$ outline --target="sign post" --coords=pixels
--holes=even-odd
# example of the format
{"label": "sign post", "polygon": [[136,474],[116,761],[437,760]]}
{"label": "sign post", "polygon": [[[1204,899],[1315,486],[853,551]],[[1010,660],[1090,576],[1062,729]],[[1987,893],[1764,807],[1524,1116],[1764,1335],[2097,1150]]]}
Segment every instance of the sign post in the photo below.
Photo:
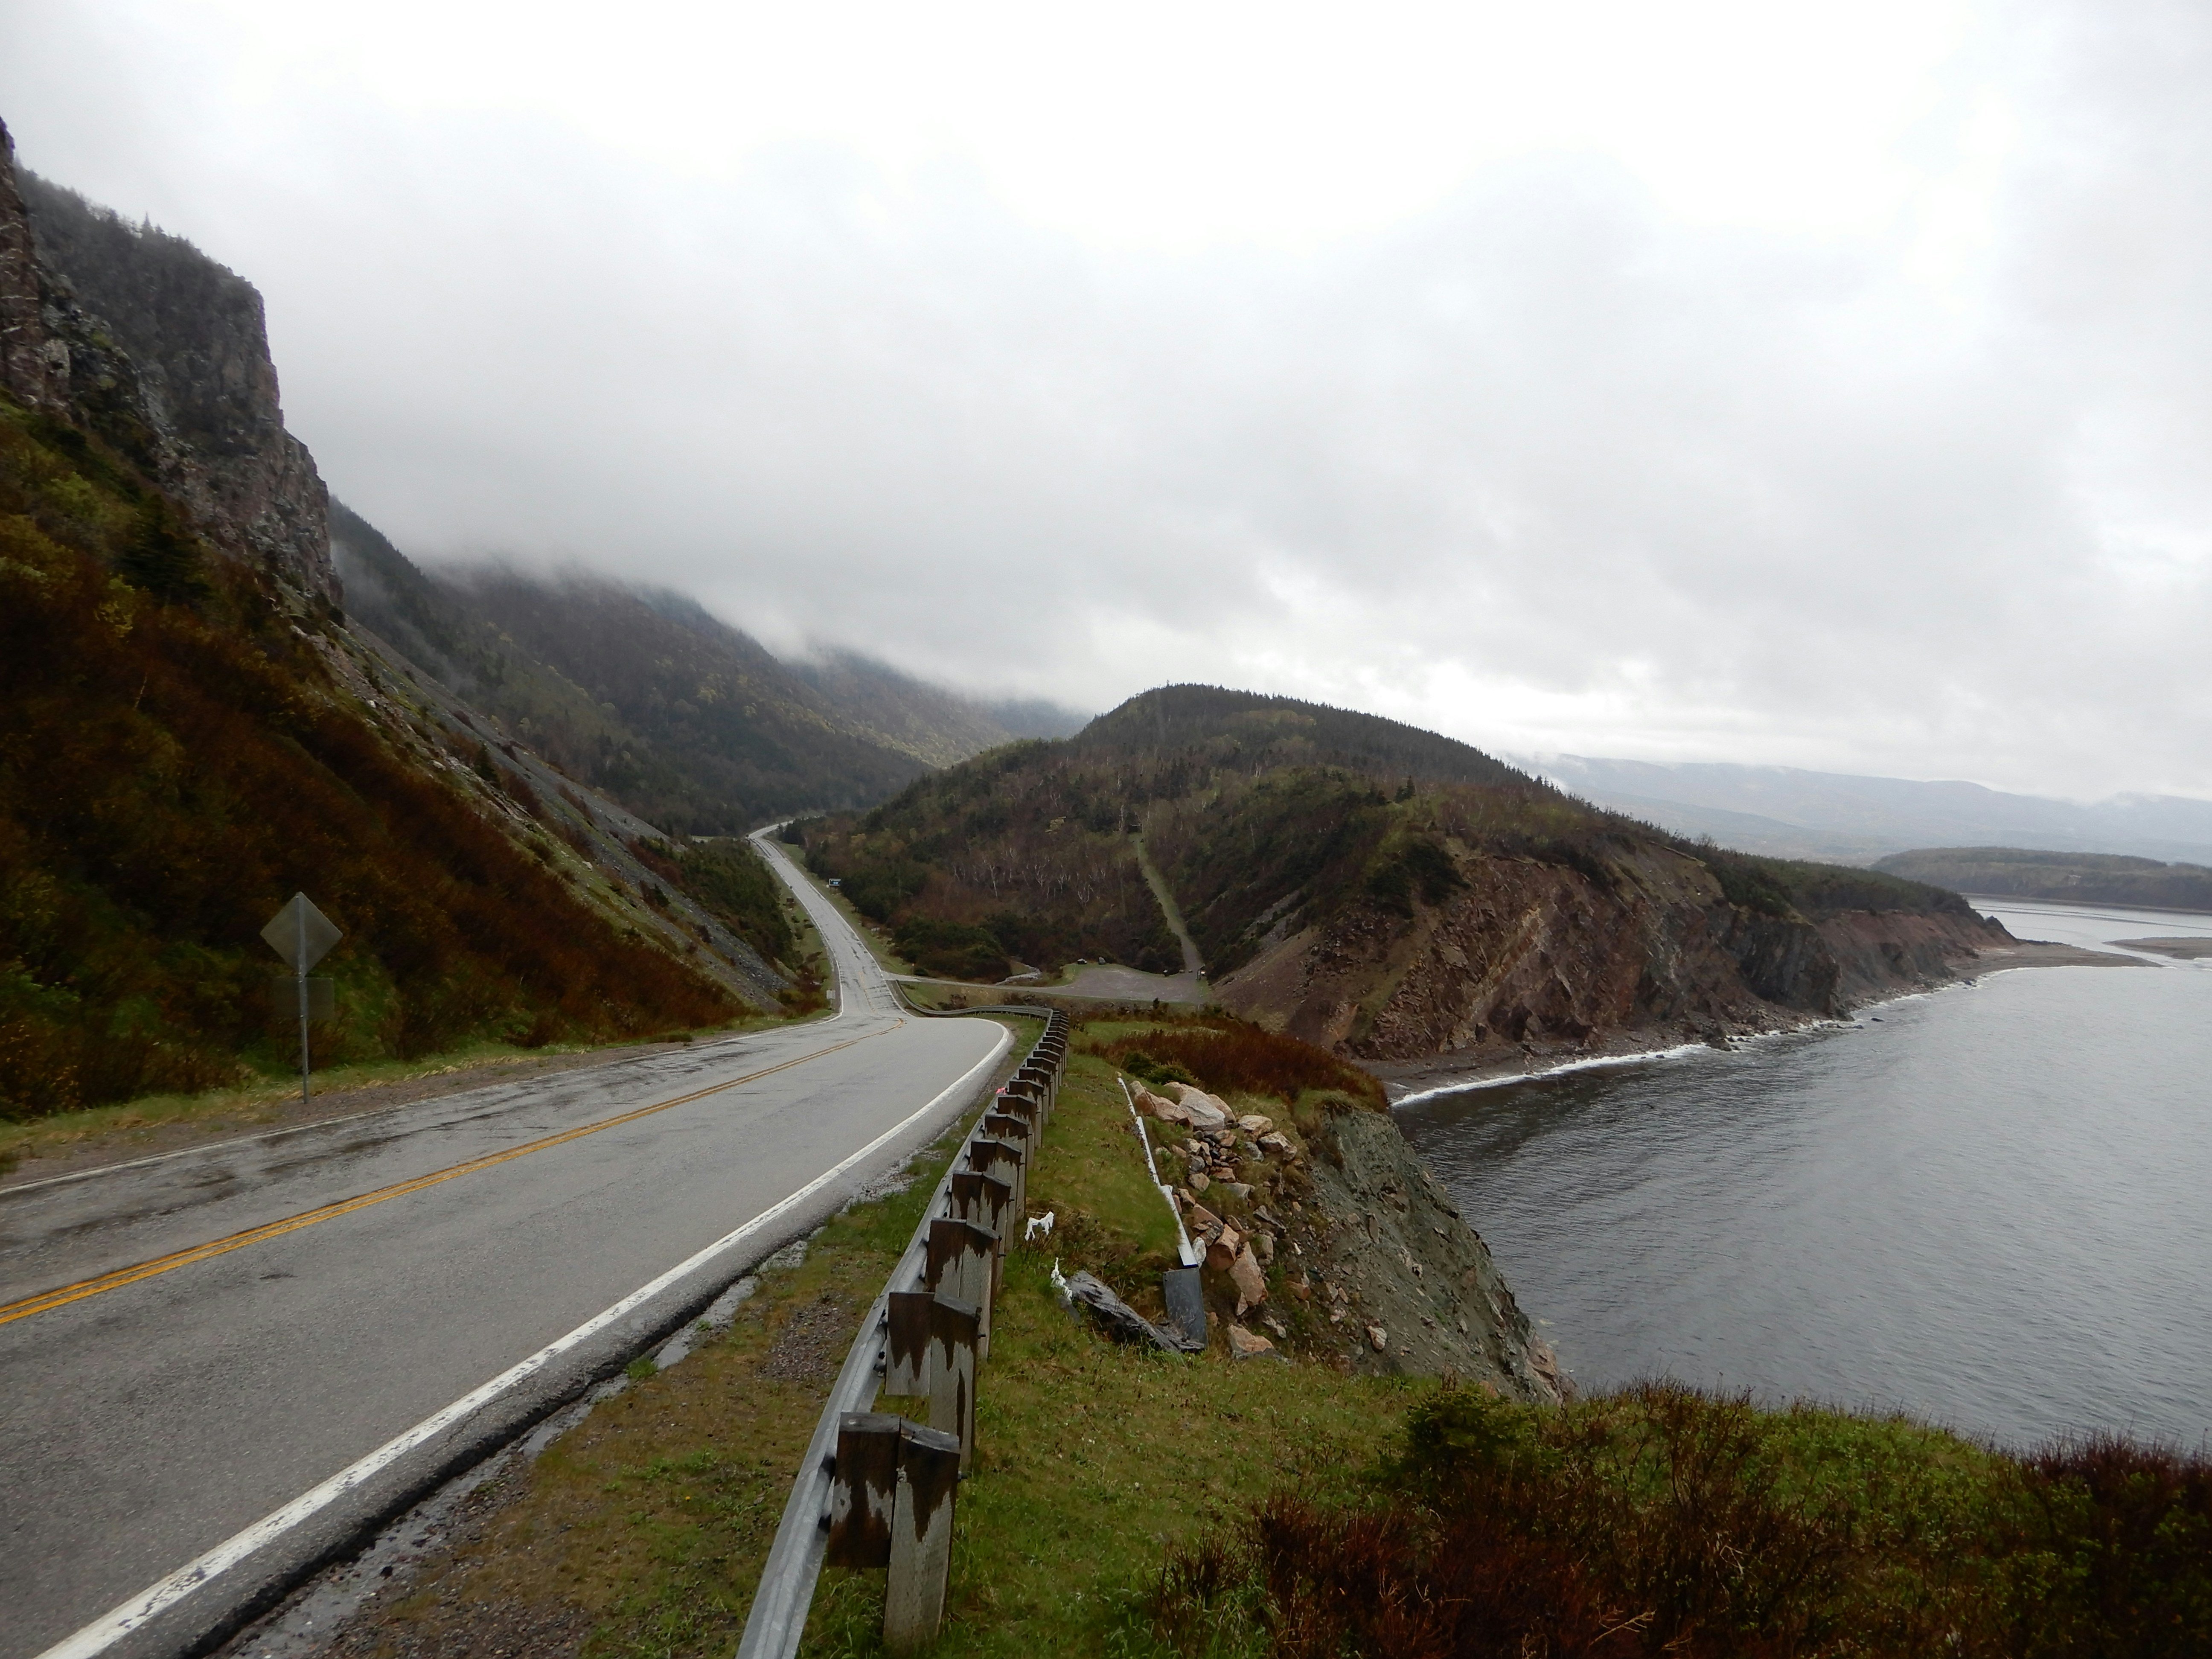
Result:
{"label": "sign post", "polygon": [[293,970],[299,1031],[303,1106],[311,1103],[309,1028],[311,1015],[327,1017],[333,1010],[330,982],[326,980],[310,981],[308,973],[344,935],[303,893],[296,893],[262,929],[262,937]]}

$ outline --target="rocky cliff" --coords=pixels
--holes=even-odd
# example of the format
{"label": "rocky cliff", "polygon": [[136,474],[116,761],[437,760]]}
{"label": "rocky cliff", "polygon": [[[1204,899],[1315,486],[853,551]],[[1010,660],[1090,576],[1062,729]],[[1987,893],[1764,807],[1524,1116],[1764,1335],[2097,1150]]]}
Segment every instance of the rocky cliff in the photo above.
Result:
{"label": "rocky cliff", "polygon": [[82,421],[150,473],[219,551],[263,568],[301,602],[335,606],[341,594],[330,560],[326,490],[307,448],[285,429],[258,291],[179,238],[149,225],[133,226],[72,192],[15,168],[12,141],[0,125],[0,386],[38,412]]}
{"label": "rocky cliff", "polygon": [[1717,1038],[1844,1012],[1856,1002],[1952,978],[1982,950],[2012,941],[2002,928],[1967,912],[1844,909],[1819,917],[1766,912],[1731,901],[1706,863],[1658,843],[1626,844],[1582,868],[1492,854],[1449,842],[1455,884],[1402,910],[1363,903],[1273,940],[1216,989],[1225,1006],[1315,1043],[1373,1062],[1580,1047],[1643,1033],[1656,1042]]}

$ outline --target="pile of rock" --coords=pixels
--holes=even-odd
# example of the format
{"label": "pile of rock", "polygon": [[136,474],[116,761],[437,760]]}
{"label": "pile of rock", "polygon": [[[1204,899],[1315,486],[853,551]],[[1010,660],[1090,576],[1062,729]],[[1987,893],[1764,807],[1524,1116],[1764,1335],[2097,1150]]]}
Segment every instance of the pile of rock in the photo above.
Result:
{"label": "pile of rock", "polygon": [[[1174,1083],[1163,1094],[1138,1085],[1132,1091],[1139,1110],[1164,1124],[1179,1126],[1188,1133],[1178,1142],[1162,1136],[1161,1153],[1182,1155],[1183,1170],[1173,1189],[1186,1229],[1209,1273],[1225,1274],[1234,1290],[1236,1322],[1251,1315],[1280,1340],[1289,1336],[1289,1328],[1268,1310],[1269,1275],[1283,1228],[1263,1205],[1252,1208],[1270,1162],[1286,1168],[1303,1161],[1301,1149],[1264,1114],[1236,1114],[1224,1100],[1189,1084]],[[1274,1343],[1237,1322],[1228,1327],[1230,1352],[1241,1359],[1274,1353]],[[1198,1199],[1206,1192],[1229,1214],[1217,1215]],[[1162,1178],[1173,1181],[1172,1164]]]}
{"label": "pile of rock", "polygon": [[1139,1085],[1134,1092],[1138,1109],[1164,1121],[1182,1123],[1206,1132],[1221,1128],[1233,1120],[1224,1102],[1193,1085],[1176,1082],[1165,1085],[1169,1092],[1165,1097]]}
{"label": "pile of rock", "polygon": [[1189,1085],[1174,1084],[1172,1099],[1139,1087],[1134,1095],[1139,1109],[1164,1122],[1186,1126],[1191,1132],[1180,1148],[1188,1161],[1186,1178],[1191,1190],[1202,1193],[1218,1182],[1242,1200],[1252,1197],[1253,1185],[1243,1178],[1248,1166],[1269,1157],[1291,1164],[1301,1156],[1292,1141],[1275,1129],[1272,1120],[1260,1114],[1233,1116],[1224,1102]]}

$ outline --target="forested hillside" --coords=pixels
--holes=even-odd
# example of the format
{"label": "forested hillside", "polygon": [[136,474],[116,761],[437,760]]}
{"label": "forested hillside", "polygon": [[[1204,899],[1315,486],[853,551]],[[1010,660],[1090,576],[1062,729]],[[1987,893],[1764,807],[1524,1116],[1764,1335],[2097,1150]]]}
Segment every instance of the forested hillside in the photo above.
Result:
{"label": "forested hillside", "polygon": [[332,549],[353,616],[459,694],[497,715],[532,747],[668,831],[691,835],[738,834],[789,811],[859,805],[879,799],[928,770],[1012,740],[991,708],[850,653],[789,664],[683,596],[579,575],[550,579],[500,567],[424,571],[343,503],[331,505]]}
{"label": "forested hillside", "polygon": [[1394,1058],[1536,1037],[1580,1042],[1595,1032],[1644,1024],[1694,1030],[1763,1029],[1785,1016],[1831,1012],[1879,988],[1937,976],[2002,935],[1948,891],[1876,872],[1752,857],[1694,844],[1577,801],[1462,744],[1367,715],[1206,687],[1169,687],[1136,697],[1065,742],[1019,744],[926,778],[875,810],[802,825],[809,860],[868,914],[892,924],[908,954],[933,971],[998,978],[1015,958],[1050,969],[1081,956],[1169,971],[1178,957],[1138,863],[1139,841],[1169,884],[1224,1000],[1239,1011],[1352,1054]]}
{"label": "forested hillside", "polygon": [[2212,867],[2130,856],[2041,851],[2002,847],[1928,848],[1896,854],[1876,861],[1875,870],[1919,881],[1935,882],[1973,893],[2073,902],[2212,911]]}
{"label": "forested hillside", "polygon": [[317,1030],[318,1060],[420,1054],[470,1038],[605,1038],[718,1024],[788,984],[733,936],[678,921],[617,837],[639,831],[456,705],[408,682],[350,638],[327,560],[322,485],[306,452],[283,428],[252,289],[173,238],[124,224],[49,186],[40,197],[58,247],[76,252],[118,323],[93,313],[39,240],[0,128],[0,1114],[18,1116],[232,1080],[258,1060],[285,1066],[291,1034],[275,1031],[269,983],[279,967],[258,930],[294,890],[306,890],[347,934],[322,970],[337,981],[338,1015]]}

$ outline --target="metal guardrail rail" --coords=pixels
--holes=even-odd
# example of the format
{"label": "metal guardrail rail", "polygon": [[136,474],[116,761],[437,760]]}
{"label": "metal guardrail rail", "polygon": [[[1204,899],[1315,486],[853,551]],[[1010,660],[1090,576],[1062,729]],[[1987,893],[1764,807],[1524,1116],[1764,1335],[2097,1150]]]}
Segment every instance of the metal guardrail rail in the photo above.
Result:
{"label": "metal guardrail rail", "polygon": [[[923,1283],[931,1224],[951,1213],[951,1187],[963,1158],[957,1152],[932,1195],[912,1238],[872,1305],[833,1386],[805,1455],[762,1574],[738,1649],[736,1659],[790,1659],[798,1650],[825,1554],[840,1424],[846,1413],[865,1411],[875,1401],[888,1360],[889,1301],[892,1292]],[[1069,1022],[1065,1013],[1031,1006],[1007,1006],[955,1010],[909,1010],[929,1018],[1000,1014],[1045,1019],[1045,1029],[1023,1062],[1023,1067],[1045,1065],[1056,1082],[1063,1068]],[[970,1127],[963,1148],[974,1143],[996,1097]]]}

